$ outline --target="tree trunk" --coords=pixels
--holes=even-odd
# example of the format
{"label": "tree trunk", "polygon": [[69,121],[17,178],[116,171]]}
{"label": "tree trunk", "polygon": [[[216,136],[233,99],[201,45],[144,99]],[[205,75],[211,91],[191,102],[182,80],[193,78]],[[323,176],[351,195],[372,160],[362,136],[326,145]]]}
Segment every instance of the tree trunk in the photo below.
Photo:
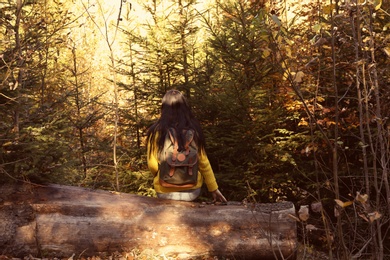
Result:
{"label": "tree trunk", "polygon": [[287,215],[296,213],[293,204],[288,202],[269,204],[252,204],[244,205],[232,202],[227,205],[208,205],[191,202],[170,201],[130,194],[93,190],[77,187],[54,185],[43,186],[21,185],[7,185],[0,186],[1,191],[0,200],[0,254],[23,257],[30,254],[39,257],[71,257],[74,253],[76,257],[96,256],[100,253],[129,252],[133,249],[143,250],[152,249],[154,254],[184,258],[195,258],[207,256],[224,256],[234,259],[294,259],[297,243],[296,222]]}

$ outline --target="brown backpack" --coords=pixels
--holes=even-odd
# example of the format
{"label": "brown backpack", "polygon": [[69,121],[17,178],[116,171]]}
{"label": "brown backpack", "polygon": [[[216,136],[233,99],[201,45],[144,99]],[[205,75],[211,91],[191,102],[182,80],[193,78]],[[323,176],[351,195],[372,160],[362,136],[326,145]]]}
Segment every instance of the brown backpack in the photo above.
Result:
{"label": "brown backpack", "polygon": [[184,150],[179,151],[178,136],[174,128],[169,128],[168,132],[165,139],[164,147],[159,156],[159,177],[160,185],[164,187],[174,187],[189,188],[193,187],[197,184],[198,176],[198,147],[194,140],[194,136],[195,132],[192,130],[183,130],[184,142]]}

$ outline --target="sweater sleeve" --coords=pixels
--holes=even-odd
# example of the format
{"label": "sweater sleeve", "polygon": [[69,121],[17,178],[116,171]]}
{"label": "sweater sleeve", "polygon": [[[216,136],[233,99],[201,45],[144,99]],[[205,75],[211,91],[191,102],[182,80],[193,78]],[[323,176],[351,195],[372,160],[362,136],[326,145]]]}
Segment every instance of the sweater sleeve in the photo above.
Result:
{"label": "sweater sleeve", "polygon": [[156,156],[157,154],[156,149],[156,145],[151,145],[153,144],[149,143],[147,145],[147,161],[148,167],[151,172],[154,175],[152,176],[156,176],[158,171],[158,160]]}
{"label": "sweater sleeve", "polygon": [[202,175],[204,179],[204,183],[205,183],[209,192],[212,192],[218,189],[218,187],[215,176],[208,158],[205,151],[203,150],[202,150],[199,156],[199,171]]}

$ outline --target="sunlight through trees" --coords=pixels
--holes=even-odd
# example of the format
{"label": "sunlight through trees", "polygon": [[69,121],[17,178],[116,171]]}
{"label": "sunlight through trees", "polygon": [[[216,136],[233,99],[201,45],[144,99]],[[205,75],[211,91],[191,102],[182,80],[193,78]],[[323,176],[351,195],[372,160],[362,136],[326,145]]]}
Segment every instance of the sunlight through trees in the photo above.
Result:
{"label": "sunlight through trees", "polygon": [[[390,254],[389,229],[386,224],[390,219],[389,152],[390,43],[389,32],[389,3],[380,0],[366,1],[265,1],[256,0],[220,1],[167,0],[163,1],[114,1],[19,0],[0,2],[0,177],[3,182],[14,181],[67,184],[155,196],[146,164],[144,137],[147,128],[159,113],[161,96],[169,89],[176,88],[186,94],[203,126],[207,142],[209,157],[224,194],[231,200],[264,202],[293,201],[296,207],[321,203],[319,211],[310,211],[308,221],[297,219],[302,225],[302,236],[312,235],[310,242],[334,258],[369,257],[383,259]],[[319,228],[308,231],[307,224]]]}

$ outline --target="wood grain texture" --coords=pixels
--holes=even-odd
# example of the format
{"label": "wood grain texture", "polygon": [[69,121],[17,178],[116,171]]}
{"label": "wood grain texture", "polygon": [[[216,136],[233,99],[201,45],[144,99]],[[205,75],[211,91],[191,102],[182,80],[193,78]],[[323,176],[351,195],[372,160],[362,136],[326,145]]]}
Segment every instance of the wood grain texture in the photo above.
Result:
{"label": "wood grain texture", "polygon": [[129,194],[87,189],[78,187],[54,185],[39,187],[28,185],[2,185],[1,189],[0,202],[0,253],[22,256],[26,255],[66,257],[73,255],[93,256],[100,252],[124,252],[136,248],[140,250],[151,249],[157,254],[193,259],[208,256],[223,256],[235,259],[294,259],[297,244],[296,222],[287,215],[296,213],[292,203],[257,204],[243,205],[236,203],[225,205],[204,205],[199,203],[164,200]]}

